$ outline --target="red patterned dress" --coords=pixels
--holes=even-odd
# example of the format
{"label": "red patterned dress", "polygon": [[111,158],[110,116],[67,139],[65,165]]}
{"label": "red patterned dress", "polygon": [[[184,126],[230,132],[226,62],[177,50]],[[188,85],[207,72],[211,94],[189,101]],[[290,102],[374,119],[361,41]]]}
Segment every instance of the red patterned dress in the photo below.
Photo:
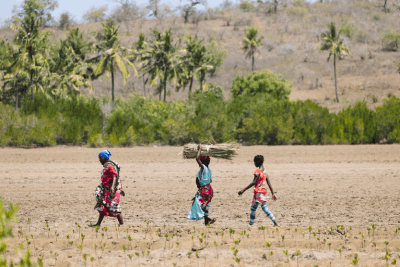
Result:
{"label": "red patterned dress", "polygon": [[[101,176],[101,184],[97,187],[95,195],[96,195],[96,199],[97,203],[94,209],[98,211],[103,215],[112,217],[116,217],[121,214],[120,198],[122,187],[119,177],[115,168],[112,163],[107,162],[102,166],[104,167]],[[115,184],[115,189],[113,194],[111,191],[111,189],[114,176],[117,180]]]}
{"label": "red patterned dress", "polygon": [[266,177],[267,177],[265,172],[259,169],[257,169],[254,173],[254,174],[257,178],[255,185],[254,192],[253,200],[252,201],[252,205],[256,205],[258,203],[263,204],[267,202],[266,197],[267,190],[266,187]]}

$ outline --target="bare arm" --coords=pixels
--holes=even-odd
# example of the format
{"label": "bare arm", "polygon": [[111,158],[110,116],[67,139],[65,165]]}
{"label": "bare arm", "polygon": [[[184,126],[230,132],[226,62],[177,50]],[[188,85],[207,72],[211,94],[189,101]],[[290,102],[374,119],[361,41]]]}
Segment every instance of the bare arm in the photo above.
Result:
{"label": "bare arm", "polygon": [[198,146],[198,152],[196,158],[196,160],[198,164],[203,171],[204,167],[200,159],[201,150],[201,146],[199,144]]}
{"label": "bare arm", "polygon": [[268,174],[267,173],[266,180],[266,181],[270,189],[272,195],[272,199],[275,200],[276,200],[276,197],[274,191],[270,182]]}
{"label": "bare arm", "polygon": [[257,176],[255,175],[254,174],[254,178],[252,182],[245,188],[238,192],[239,195],[241,195],[246,191],[255,185],[255,184],[257,180]]}
{"label": "bare arm", "polygon": [[111,188],[111,192],[114,193],[115,191],[116,176],[114,177],[113,178],[112,187]]}

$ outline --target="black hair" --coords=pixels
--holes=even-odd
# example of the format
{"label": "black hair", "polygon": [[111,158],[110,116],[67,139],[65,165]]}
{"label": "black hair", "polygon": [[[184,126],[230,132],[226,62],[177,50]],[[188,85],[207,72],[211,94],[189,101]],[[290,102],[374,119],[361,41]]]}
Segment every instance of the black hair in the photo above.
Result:
{"label": "black hair", "polygon": [[208,167],[210,163],[210,159],[208,158],[206,159],[201,160],[201,161],[204,165]]}
{"label": "black hair", "polygon": [[264,161],[264,157],[261,155],[256,155],[254,158],[254,162],[256,166],[256,167],[260,167],[262,166]]}

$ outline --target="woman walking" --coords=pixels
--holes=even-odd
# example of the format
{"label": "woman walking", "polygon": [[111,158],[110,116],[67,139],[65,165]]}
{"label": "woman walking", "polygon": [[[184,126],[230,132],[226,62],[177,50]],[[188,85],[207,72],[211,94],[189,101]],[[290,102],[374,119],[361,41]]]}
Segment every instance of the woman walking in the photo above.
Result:
{"label": "woman walking", "polygon": [[[213,198],[213,190],[211,186],[212,178],[212,173],[209,168],[210,160],[210,156],[200,156],[201,152],[201,147],[199,144],[196,159],[200,169],[196,176],[196,183],[198,190],[194,199],[193,204],[188,216],[188,219],[196,220],[200,219],[204,217],[204,221],[205,225],[213,224],[216,220],[215,218],[211,219],[209,217],[209,210],[212,198]],[[204,215],[198,215],[198,211],[196,209],[196,204],[198,200],[201,210]]]}
{"label": "woman walking", "polygon": [[120,195],[125,196],[120,179],[119,173],[120,171],[120,167],[117,163],[110,160],[111,152],[107,150],[103,150],[103,151],[99,153],[99,162],[103,165],[103,169],[101,175],[101,184],[97,188],[95,194],[97,202],[94,209],[99,212],[99,217],[97,223],[91,227],[100,226],[105,215],[106,216],[113,217],[117,217],[119,224],[122,225],[123,223],[123,219],[121,214],[120,199]]}

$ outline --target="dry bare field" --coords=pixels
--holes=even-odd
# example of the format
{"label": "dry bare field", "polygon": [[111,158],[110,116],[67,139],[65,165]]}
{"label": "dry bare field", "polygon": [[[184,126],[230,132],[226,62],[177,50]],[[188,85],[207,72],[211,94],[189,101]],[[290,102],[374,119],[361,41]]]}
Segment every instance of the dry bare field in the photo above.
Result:
{"label": "dry bare field", "polygon": [[[27,247],[27,237],[35,261],[38,256],[44,256],[44,266],[85,266],[82,254],[87,254],[86,266],[164,266],[241,266],[349,266],[357,252],[359,260],[358,266],[386,266],[387,262],[381,258],[390,251],[389,264],[400,257],[400,239],[395,230],[400,227],[400,185],[399,180],[400,160],[399,145],[362,145],[356,146],[265,146],[241,147],[239,156],[232,160],[212,159],[214,197],[209,216],[217,218],[217,222],[207,229],[202,223],[185,219],[197,187],[194,178],[198,168],[195,160],[183,160],[181,155],[182,147],[155,147],[111,148],[112,158],[122,166],[121,176],[126,195],[121,201],[125,224],[118,228],[116,219],[106,217],[98,233],[87,225],[96,222],[97,214],[93,209],[95,204],[94,191],[100,180],[101,166],[97,158],[100,148],[62,147],[31,149],[2,148],[2,181],[0,191],[6,202],[13,202],[19,206],[19,221],[14,228],[15,238],[8,240],[10,246],[5,254],[7,259],[18,259],[13,247],[21,243],[24,251]],[[259,207],[254,227],[248,224],[252,194],[251,189],[240,197],[236,193],[251,181],[254,169],[252,158],[257,154],[264,154],[265,163],[278,198],[276,202],[269,201],[268,205],[282,226],[277,230],[272,228],[272,224]],[[335,227],[342,225],[346,235],[339,234]],[[374,224],[376,229],[368,234],[367,228]],[[268,249],[266,242],[272,243]],[[82,232],[85,236],[82,243]]]}

